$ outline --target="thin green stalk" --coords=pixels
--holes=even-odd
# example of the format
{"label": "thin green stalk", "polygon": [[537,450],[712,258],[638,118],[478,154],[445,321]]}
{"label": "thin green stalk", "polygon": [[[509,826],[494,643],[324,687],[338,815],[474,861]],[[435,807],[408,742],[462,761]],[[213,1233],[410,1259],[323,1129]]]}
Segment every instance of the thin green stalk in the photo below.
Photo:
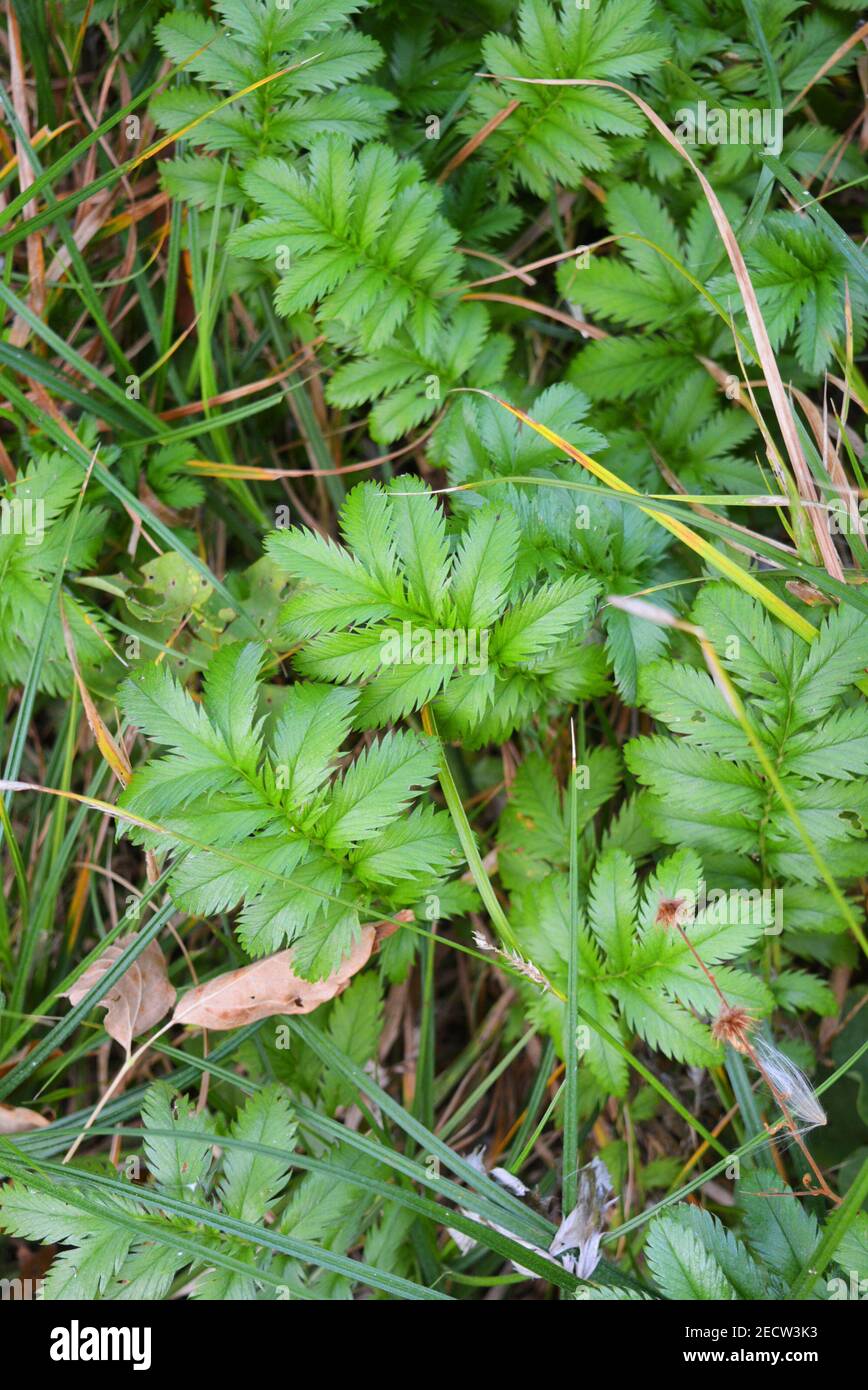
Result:
{"label": "thin green stalk", "polygon": [[[416,1090],[414,1098],[414,1112],[428,1128],[434,1128],[434,1073],[435,1051],[435,937],[432,935],[422,942],[422,992],[419,1034],[419,1049],[416,1071]],[[432,933],[437,925],[432,923]]]}
{"label": "thin green stalk", "polygon": [[433,713],[428,705],[422,708],[422,721],[425,732],[437,740],[439,765],[438,774],[441,788],[474,881],[493,924],[499,935],[513,951],[519,952],[518,942],[497,897],[479,853],[478,848],[451,771],[445,749],[440,739]]}
{"label": "thin green stalk", "polygon": [[532,1133],[527,1140],[523,1148],[510,1165],[510,1170],[516,1173],[520,1172],[533,1150],[553,1114],[563,1089],[563,1082],[556,1090],[550,1102]]}
{"label": "thin green stalk", "polygon": [[457,1130],[467,1115],[471,1114],[478,1103],[524,1050],[535,1035],[535,1029],[530,1029],[506,1053],[456,1110],[446,1123],[437,1130],[441,1138],[445,1140]]}
{"label": "thin green stalk", "polygon": [[505,1165],[512,1172],[520,1171],[517,1165],[518,1158],[522,1153],[525,1145],[534,1128],[545,1091],[548,1079],[551,1073],[555,1056],[554,1043],[549,1039],[546,1043],[527,1103],[525,1116],[516,1134],[509,1152]]}
{"label": "thin green stalk", "polygon": [[571,1212],[576,1204],[578,1176],[579,1072],[580,1057],[577,1038],[579,998],[578,844],[577,779],[575,732],[572,728],[573,743],[569,787],[569,903],[568,982],[564,1024],[564,1048],[565,1070],[564,1095],[564,1126],[562,1168],[563,1206],[565,1212]]}
{"label": "thin green stalk", "polygon": [[868,1157],[863,1162],[857,1176],[840,1205],[833,1213],[826,1224],[822,1238],[817,1248],[805,1263],[787,1295],[787,1299],[796,1301],[810,1298],[817,1279],[821,1276],[847,1232],[860,1215],[868,1193]]}

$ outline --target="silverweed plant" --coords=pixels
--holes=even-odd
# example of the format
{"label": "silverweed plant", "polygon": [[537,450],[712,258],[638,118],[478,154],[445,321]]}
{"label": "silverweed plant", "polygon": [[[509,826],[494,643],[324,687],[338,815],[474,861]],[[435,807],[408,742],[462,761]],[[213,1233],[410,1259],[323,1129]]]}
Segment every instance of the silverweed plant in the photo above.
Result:
{"label": "silverweed plant", "polygon": [[[33,1287],[44,1302],[182,1304],[305,1301],[538,1301],[619,1303],[620,1346],[645,1305],[702,1302],[811,1303],[774,1321],[791,1351],[821,1305],[867,1297],[868,617],[865,456],[865,27],[852,0],[480,0],[10,0],[3,13],[0,141],[0,1302]],[[730,1339],[753,1353],[743,1324],[727,1314]],[[671,1315],[711,1336],[713,1316]]]}

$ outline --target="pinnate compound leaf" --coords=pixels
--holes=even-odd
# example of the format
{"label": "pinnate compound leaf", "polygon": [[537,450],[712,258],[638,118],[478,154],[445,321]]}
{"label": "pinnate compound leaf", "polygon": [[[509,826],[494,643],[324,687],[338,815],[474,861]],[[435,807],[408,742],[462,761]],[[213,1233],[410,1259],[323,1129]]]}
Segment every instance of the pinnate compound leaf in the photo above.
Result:
{"label": "pinnate compound leaf", "polygon": [[736,1295],[714,1255],[705,1247],[695,1232],[682,1226],[671,1217],[662,1217],[653,1224],[646,1249],[646,1256],[657,1283],[667,1298],[678,1300],[733,1300]]}

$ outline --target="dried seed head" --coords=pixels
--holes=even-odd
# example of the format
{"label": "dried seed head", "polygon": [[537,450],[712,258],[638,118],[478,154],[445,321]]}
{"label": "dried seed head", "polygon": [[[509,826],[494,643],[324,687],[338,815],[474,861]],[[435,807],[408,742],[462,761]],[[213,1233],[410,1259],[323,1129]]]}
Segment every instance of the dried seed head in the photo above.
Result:
{"label": "dried seed head", "polygon": [[681,926],[686,918],[690,915],[690,903],[686,897],[682,896],[671,899],[661,899],[658,906],[656,921],[666,929],[676,926]]}
{"label": "dried seed head", "polygon": [[538,967],[515,951],[501,948],[495,945],[481,931],[473,931],[473,940],[479,949],[491,953],[510,965],[515,972],[522,975],[536,985],[546,990],[550,989],[549,982]]}
{"label": "dried seed head", "polygon": [[712,1035],[717,1041],[730,1045],[737,1051],[744,1053],[749,1052],[748,1034],[755,1025],[755,1019],[742,1007],[726,1005],[722,1007],[711,1029]]}

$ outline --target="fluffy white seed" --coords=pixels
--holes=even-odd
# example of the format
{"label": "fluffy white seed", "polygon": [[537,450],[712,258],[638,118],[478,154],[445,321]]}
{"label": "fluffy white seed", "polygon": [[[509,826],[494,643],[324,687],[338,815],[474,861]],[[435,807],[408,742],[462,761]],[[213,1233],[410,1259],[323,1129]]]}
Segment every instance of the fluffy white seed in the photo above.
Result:
{"label": "fluffy white seed", "polygon": [[822,1126],[827,1123],[827,1117],[811,1084],[801,1069],[776,1047],[761,1036],[752,1039],[752,1046],[773,1090],[790,1112],[810,1127]]}

